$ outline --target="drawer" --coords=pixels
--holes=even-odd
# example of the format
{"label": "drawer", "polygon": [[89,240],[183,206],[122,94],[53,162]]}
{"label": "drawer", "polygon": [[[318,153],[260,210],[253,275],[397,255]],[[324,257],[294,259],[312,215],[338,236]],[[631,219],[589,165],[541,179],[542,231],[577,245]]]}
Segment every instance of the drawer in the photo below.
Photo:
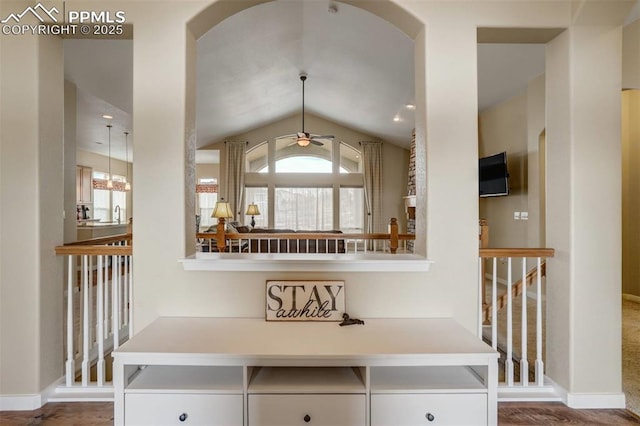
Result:
{"label": "drawer", "polygon": [[173,394],[161,393],[130,393],[125,396],[125,425],[140,426],[146,425],[153,426],[170,425],[243,426],[243,395],[222,395],[177,393]]}
{"label": "drawer", "polygon": [[371,426],[398,426],[439,425],[463,426],[472,425],[487,425],[487,394],[480,394],[468,393],[466,394],[375,394],[371,396]]}
{"label": "drawer", "polygon": [[366,422],[366,399],[364,394],[306,394],[302,395],[282,394],[251,394],[248,400],[248,422],[250,426],[292,426],[296,425],[323,426],[364,426]]}

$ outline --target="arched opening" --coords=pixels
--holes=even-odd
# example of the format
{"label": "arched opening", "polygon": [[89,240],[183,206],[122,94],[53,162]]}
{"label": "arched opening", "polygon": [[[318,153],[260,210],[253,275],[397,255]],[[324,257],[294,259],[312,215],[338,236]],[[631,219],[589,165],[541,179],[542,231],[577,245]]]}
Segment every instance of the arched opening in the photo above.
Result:
{"label": "arched opening", "polygon": [[[240,19],[241,15],[261,10],[261,25],[265,25],[262,39],[252,41],[260,46],[267,46],[265,41],[272,37],[284,37],[287,41],[287,46],[273,45],[282,49],[272,50],[271,64],[260,62],[256,57],[233,47],[227,47],[234,50],[245,69],[250,69],[255,80],[242,82],[244,90],[251,90],[251,85],[269,89],[267,95],[283,104],[291,103],[295,108],[299,107],[299,94],[295,92],[286,99],[279,98],[279,81],[270,75],[272,69],[273,58],[279,63],[286,63],[291,53],[288,49],[300,50],[302,60],[290,65],[279,78],[286,79],[289,84],[292,80],[296,92],[297,77],[302,70],[310,74],[307,102],[311,102],[308,108],[312,109],[316,104],[324,102],[340,102],[347,109],[340,111],[339,118],[322,116],[341,125],[347,124],[350,116],[370,114],[371,106],[363,107],[361,98],[365,98],[368,92],[379,90],[384,93],[385,89],[383,85],[375,85],[355,73],[356,87],[343,93],[332,92],[331,84],[324,90],[320,88],[320,79],[326,71],[323,67],[342,70],[333,80],[333,84],[338,84],[348,73],[342,64],[327,61],[324,56],[318,55],[309,58],[304,52],[311,50],[308,43],[283,35],[282,27],[303,26],[305,31],[314,23],[314,19],[309,19],[309,15],[317,5],[303,2],[287,3],[287,9],[300,8],[301,20],[290,19],[288,25],[278,26],[273,8],[282,2],[269,2],[259,1],[241,5],[228,1],[220,1],[212,4],[196,16],[187,25],[198,47],[198,62],[202,59],[199,42],[208,37],[207,31],[225,27],[231,20]],[[413,115],[424,114],[424,102],[425,94],[413,87],[414,69],[424,76],[424,50],[413,46],[413,41],[418,37],[423,37],[422,23],[402,8],[391,1],[381,3],[374,5],[347,1],[336,3],[338,19],[341,14],[362,14],[373,17],[368,19],[376,20],[377,26],[370,28],[359,28],[356,21],[352,21],[355,31],[373,33],[379,30],[382,25],[393,27],[393,31],[411,40],[410,57],[411,74],[403,78],[411,83],[411,90],[401,95],[404,99],[389,117],[389,122],[401,122],[396,126],[411,123],[406,139],[407,157],[413,127],[422,127],[425,119],[416,120],[415,126]],[[277,151],[276,161],[273,165],[252,159],[252,166],[247,168],[247,172],[265,174],[272,167],[288,167],[296,173],[304,172],[309,173],[311,169],[302,163],[309,162],[320,164],[319,158],[325,157],[324,172],[316,171],[316,173],[324,173],[337,170],[339,174],[362,173],[362,167],[358,152],[352,148],[360,140],[370,140],[365,137],[343,144],[334,147],[332,151],[313,153],[302,155]],[[268,152],[268,147],[257,148],[275,134],[284,134],[302,130],[322,134],[333,134],[333,132],[315,128],[312,121],[308,129],[298,129],[298,126],[284,128],[278,133],[264,134],[252,140],[251,130],[244,132],[230,130],[224,135],[234,139],[248,141],[248,150],[265,149],[264,154]],[[237,116],[250,108],[254,117],[261,117],[260,102],[254,92],[246,94],[232,97],[239,103],[230,103],[228,108],[220,108],[216,110],[221,115],[229,114]],[[392,203],[385,202],[385,209],[395,208],[398,212],[384,217],[385,224],[392,217],[399,217],[405,222],[403,198],[406,194],[407,171],[402,171],[402,180],[395,179],[397,187],[393,196],[386,199],[394,198]],[[191,75],[197,82],[197,87],[194,91],[198,100],[195,106],[196,111],[202,106],[202,99],[219,99],[223,97],[213,92],[205,93],[208,87],[200,84],[203,72],[199,69]],[[357,196],[357,185],[339,185],[328,183],[334,190],[333,201],[335,206],[340,206],[340,200]],[[422,234],[417,243],[416,252],[424,255],[426,251],[425,236],[426,223],[425,214],[421,214],[416,232]],[[416,143],[421,146],[416,159],[419,170],[425,170],[424,145],[425,130],[422,128],[417,131]],[[259,184],[247,185],[245,193],[251,193],[253,197],[264,196],[263,192],[274,191],[275,185],[269,190],[270,184]],[[422,210],[426,213],[424,197],[427,185],[423,179],[418,186],[417,193]],[[218,123],[208,123],[211,128],[221,129],[231,121],[228,115],[224,121],[221,117]],[[220,140],[212,136],[205,142],[198,140],[195,147],[205,146],[210,147]],[[221,191],[225,190],[224,176],[225,172],[224,158],[221,158],[220,172],[221,176]],[[216,57],[217,61],[227,64],[235,62],[229,57]],[[333,215],[334,228],[339,222],[340,212],[339,208]],[[286,165],[295,161],[299,162],[296,169]],[[379,104],[376,108],[381,110],[388,109],[388,105]],[[196,126],[203,122],[197,112]],[[367,134],[367,129],[360,126],[357,130]],[[247,32],[246,26],[235,25],[236,28],[244,28],[243,32]],[[198,136],[207,134],[198,128]],[[389,159],[388,167],[396,167]],[[354,55],[346,55],[351,57],[351,61],[357,60]],[[208,119],[217,115],[205,114]],[[371,129],[371,134],[376,135],[376,129]],[[349,196],[339,195],[349,191]],[[268,212],[273,215],[273,210],[269,207]],[[213,60],[208,55],[204,60]],[[382,140],[387,141],[384,137],[377,136]],[[408,168],[408,160],[403,167]],[[327,50],[335,51],[339,49],[332,48]],[[272,49],[272,45],[263,49]],[[276,82],[270,86],[269,81]],[[318,84],[314,89],[313,84]],[[293,120],[299,122],[299,118]]]}

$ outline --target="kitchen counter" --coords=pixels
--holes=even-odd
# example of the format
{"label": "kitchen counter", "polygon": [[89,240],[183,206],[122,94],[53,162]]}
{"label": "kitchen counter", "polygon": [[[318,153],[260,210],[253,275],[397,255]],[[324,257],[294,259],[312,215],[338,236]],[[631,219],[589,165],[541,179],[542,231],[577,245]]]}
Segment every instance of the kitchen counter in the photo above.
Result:
{"label": "kitchen counter", "polygon": [[77,238],[79,241],[122,234],[126,234],[128,225],[125,221],[119,224],[116,222],[110,222],[88,221],[84,222],[80,221],[77,226]]}

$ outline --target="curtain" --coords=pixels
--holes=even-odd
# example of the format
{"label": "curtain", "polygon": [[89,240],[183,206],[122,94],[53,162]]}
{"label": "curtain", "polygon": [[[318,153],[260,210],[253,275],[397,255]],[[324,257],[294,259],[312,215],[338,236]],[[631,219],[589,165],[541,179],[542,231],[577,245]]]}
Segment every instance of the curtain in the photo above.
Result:
{"label": "curtain", "polygon": [[366,213],[365,224],[365,232],[369,233],[384,232],[382,221],[381,212],[382,180],[382,142],[378,141],[366,142],[360,142],[362,150],[363,169],[365,206]]}
{"label": "curtain", "polygon": [[234,215],[233,220],[238,220],[243,208],[244,200],[243,194],[244,190],[245,160],[245,154],[246,142],[232,141],[226,141],[226,165],[227,189],[226,193],[228,202]]}

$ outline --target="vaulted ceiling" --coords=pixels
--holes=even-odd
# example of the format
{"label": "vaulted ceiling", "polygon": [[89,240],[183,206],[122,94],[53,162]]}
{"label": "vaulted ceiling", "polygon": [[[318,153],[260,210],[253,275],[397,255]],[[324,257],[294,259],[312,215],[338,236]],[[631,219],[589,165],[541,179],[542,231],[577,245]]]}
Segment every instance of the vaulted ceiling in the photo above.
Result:
{"label": "vaulted ceiling", "polygon": [[[305,71],[309,76],[305,86],[305,111],[392,143],[407,147],[414,124],[414,111],[405,106],[414,102],[414,42],[398,29],[375,15],[347,4],[324,1],[293,1],[277,0],[247,9],[218,24],[198,40],[197,71],[197,146],[201,147],[297,113],[301,110],[301,85],[299,74]],[[65,77],[76,84],[79,94],[78,147],[106,155],[105,112],[113,116],[114,132],[132,131],[130,143],[136,138],[131,128],[132,96],[133,43],[129,40],[65,40]],[[528,80],[544,72],[544,44],[479,44],[478,52],[479,110],[491,106],[524,89]],[[118,141],[111,152],[114,157],[124,159],[124,142]],[[322,129],[304,129],[313,133],[322,133]],[[291,133],[302,130],[294,127]]]}

